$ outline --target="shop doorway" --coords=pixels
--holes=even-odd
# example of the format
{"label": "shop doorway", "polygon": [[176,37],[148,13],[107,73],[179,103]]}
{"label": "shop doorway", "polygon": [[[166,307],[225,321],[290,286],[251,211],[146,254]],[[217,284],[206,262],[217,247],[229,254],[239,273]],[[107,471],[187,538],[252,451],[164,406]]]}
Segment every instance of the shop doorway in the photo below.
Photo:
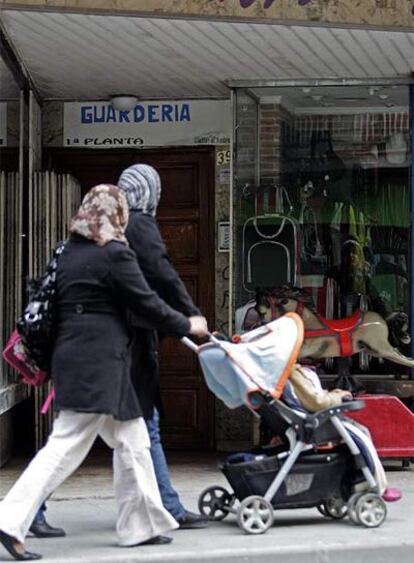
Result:
{"label": "shop doorway", "polygon": [[[122,170],[135,163],[144,163],[154,166],[160,173],[162,184],[162,195],[157,218],[172,261],[194,299],[213,327],[214,279],[214,151],[208,147],[203,149],[147,150],[143,151],[109,150],[48,149],[45,154],[45,166],[58,172],[67,172],[76,177],[81,184],[83,193],[96,184],[107,182],[116,183]],[[166,339],[162,342],[160,354],[162,396],[166,415],[162,430],[164,443],[168,448],[205,450],[212,447],[214,438],[212,431],[214,421],[213,402],[207,390],[195,355],[174,339]]]}

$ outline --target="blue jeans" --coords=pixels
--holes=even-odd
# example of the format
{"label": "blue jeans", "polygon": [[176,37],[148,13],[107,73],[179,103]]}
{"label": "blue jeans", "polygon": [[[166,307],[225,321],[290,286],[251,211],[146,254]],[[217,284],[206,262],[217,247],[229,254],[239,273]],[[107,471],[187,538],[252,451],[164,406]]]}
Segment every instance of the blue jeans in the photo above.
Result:
{"label": "blue jeans", "polygon": [[45,517],[44,513],[46,510],[46,505],[44,502],[36,514],[32,523],[41,524],[45,522]]}
{"label": "blue jeans", "polygon": [[160,437],[159,416],[158,410],[154,408],[153,418],[146,420],[147,427],[151,443],[151,447],[150,451],[154,467],[156,477],[163,505],[170,514],[176,519],[182,518],[185,514],[185,509],[181,503],[178,495],[171,483],[167,464]]}

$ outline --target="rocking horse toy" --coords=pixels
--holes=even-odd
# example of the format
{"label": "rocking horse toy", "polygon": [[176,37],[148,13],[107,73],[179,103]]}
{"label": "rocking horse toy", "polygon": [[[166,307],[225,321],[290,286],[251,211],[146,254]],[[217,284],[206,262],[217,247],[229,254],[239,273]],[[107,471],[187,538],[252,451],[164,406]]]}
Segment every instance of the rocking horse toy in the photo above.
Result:
{"label": "rocking horse toy", "polygon": [[414,359],[405,356],[389,342],[388,337],[391,329],[393,343],[408,345],[411,339],[408,330],[408,316],[404,313],[395,313],[390,321],[390,329],[384,319],[377,312],[356,310],[350,317],[339,320],[331,320],[327,319],[317,312],[312,303],[312,299],[299,288],[285,286],[276,290],[259,290],[256,295],[256,299],[244,312],[244,318],[239,328],[243,330],[249,330],[256,326],[278,318],[288,312],[295,312],[302,317],[305,329],[305,339],[300,354],[301,358],[319,359],[334,357],[345,357],[365,351],[371,356],[383,358],[407,367],[414,368]]}

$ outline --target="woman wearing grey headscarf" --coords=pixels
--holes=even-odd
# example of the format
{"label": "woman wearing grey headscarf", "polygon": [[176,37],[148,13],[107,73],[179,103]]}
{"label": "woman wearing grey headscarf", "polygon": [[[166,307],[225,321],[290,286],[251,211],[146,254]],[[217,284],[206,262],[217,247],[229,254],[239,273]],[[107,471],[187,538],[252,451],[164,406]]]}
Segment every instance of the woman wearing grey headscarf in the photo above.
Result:
{"label": "woman wearing grey headscarf", "polygon": [[130,211],[137,211],[155,217],[161,194],[161,181],[158,173],[152,166],[141,164],[137,164],[125,169],[122,173],[118,181],[118,185],[123,191],[127,199]]}
{"label": "woman wearing grey headscarf", "polygon": [[[149,285],[170,306],[188,317],[201,314],[194,304],[183,283],[170,261],[155,218],[157,208],[161,194],[161,182],[158,172],[150,165],[138,164],[125,169],[118,180],[118,185],[123,191],[128,203],[130,213],[126,236],[132,250],[136,253],[138,262]],[[136,327],[135,342],[133,351],[132,378],[149,432],[151,443],[151,453],[158,484],[164,506],[178,522],[181,528],[199,528],[207,525],[207,519],[201,515],[186,511],[170,481],[168,469],[160,439],[159,420],[159,412],[162,411],[160,395],[158,361],[157,362],[158,340],[157,332],[148,328],[146,324],[135,318],[132,322]]]}

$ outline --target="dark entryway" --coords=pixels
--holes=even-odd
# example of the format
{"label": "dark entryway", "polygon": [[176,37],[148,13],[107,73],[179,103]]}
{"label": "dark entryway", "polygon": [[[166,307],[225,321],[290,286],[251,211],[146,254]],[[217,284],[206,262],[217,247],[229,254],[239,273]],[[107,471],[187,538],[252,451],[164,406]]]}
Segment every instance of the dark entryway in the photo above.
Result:
{"label": "dark entryway", "polygon": [[[116,183],[121,171],[134,163],[148,163],[159,171],[162,182],[162,195],[157,218],[172,261],[197,304],[213,326],[214,281],[214,150],[207,148],[199,149],[151,150],[139,151],[51,149],[45,153],[45,167],[60,172],[69,172],[81,182],[83,194],[92,186],[101,183]],[[163,441],[167,447],[179,449],[207,449],[213,445],[213,402],[210,397],[199,369],[196,356],[176,340],[167,339],[162,343],[160,356],[162,393],[166,416],[163,428]]]}

